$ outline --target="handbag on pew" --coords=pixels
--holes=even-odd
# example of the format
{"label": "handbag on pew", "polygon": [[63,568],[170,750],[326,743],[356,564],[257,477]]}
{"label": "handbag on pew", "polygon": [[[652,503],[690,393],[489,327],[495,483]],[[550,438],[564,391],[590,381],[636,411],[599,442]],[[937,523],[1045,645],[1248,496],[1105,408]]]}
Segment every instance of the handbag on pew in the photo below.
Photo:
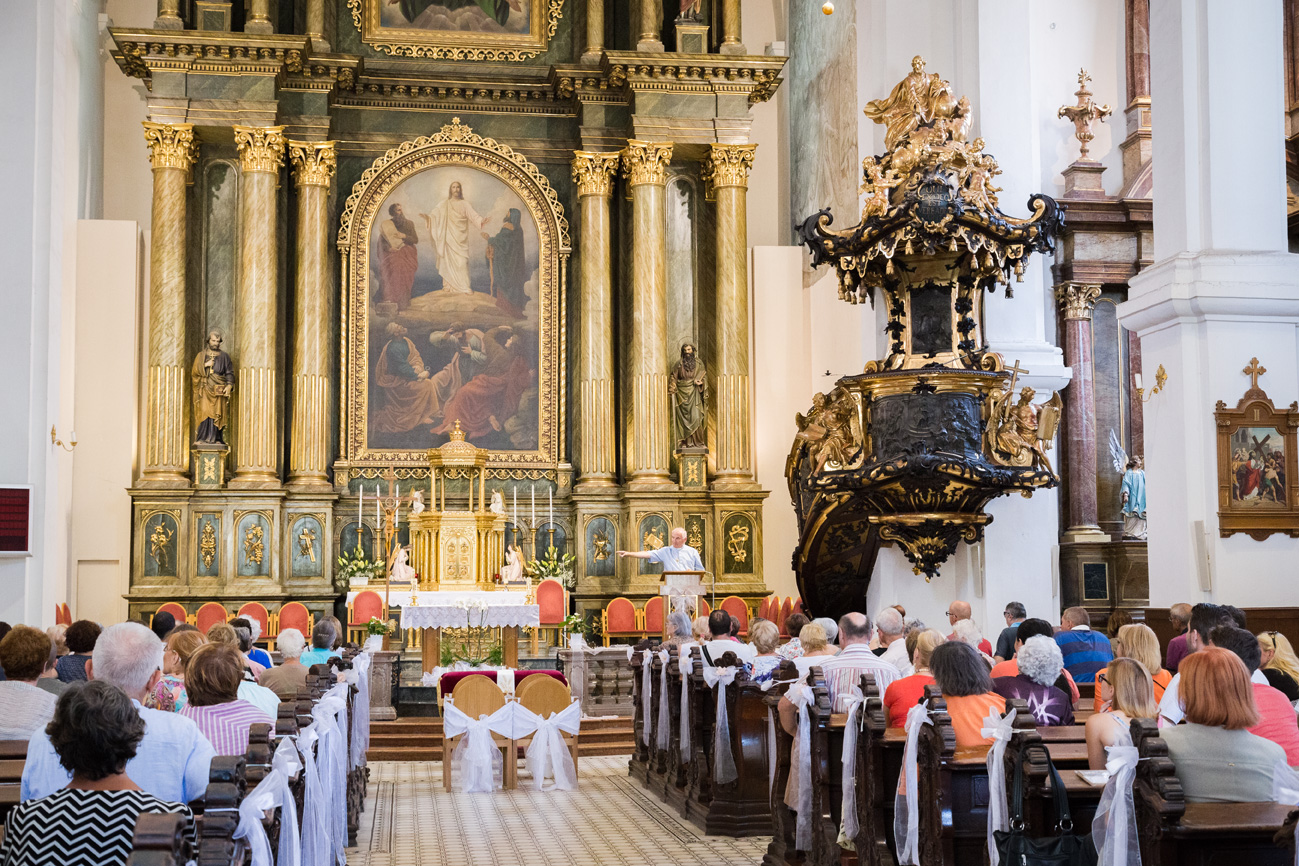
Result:
{"label": "handbag on pew", "polygon": [[994,838],[1002,866],[1096,866],[1098,857],[1090,835],[1076,835],[1063,781],[1055,767],[1045,746],[1033,745],[1029,749],[1040,749],[1045,757],[1051,780],[1051,788],[1056,814],[1055,836],[1032,838],[1025,834],[1024,807],[1024,760],[1017,761],[1013,786],[1010,827],[1009,831],[995,831]]}

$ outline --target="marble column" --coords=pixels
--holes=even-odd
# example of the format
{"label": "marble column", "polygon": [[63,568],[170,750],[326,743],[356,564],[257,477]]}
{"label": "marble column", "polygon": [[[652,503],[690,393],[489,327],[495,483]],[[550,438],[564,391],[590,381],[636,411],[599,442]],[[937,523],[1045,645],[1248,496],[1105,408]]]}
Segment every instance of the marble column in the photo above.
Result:
{"label": "marble column", "polygon": [[747,267],[747,183],[757,145],[712,144],[704,168],[704,175],[715,203],[715,280],[716,302],[714,360],[717,429],[715,459],[715,488],[753,487],[749,365],[749,289]]}
{"label": "marble column", "polygon": [[280,335],[277,313],[277,189],[284,153],[283,127],[233,127],[241,168],[239,227],[241,242],[240,275],[236,299],[236,332],[232,355],[236,367],[234,467],[236,473],[229,486],[268,488],[279,485],[279,395],[276,345]]}
{"label": "marble column", "polygon": [[1063,393],[1066,405],[1065,420],[1065,436],[1067,443],[1067,463],[1062,469],[1066,476],[1068,529],[1063,534],[1063,541],[1103,540],[1105,535],[1098,526],[1097,480],[1097,450],[1093,359],[1092,314],[1101,286],[1069,282],[1056,286],[1056,297],[1062,312],[1065,361],[1072,370],[1072,378]]}
{"label": "marble column", "polygon": [[740,36],[742,31],[741,12],[741,0],[721,0],[721,28],[722,38],[719,48],[721,54],[743,55],[747,53],[746,47],[741,43]]}
{"label": "marble column", "polygon": [[158,0],[157,9],[157,16],[154,22],[154,29],[183,29],[184,24],[179,15],[179,0]]}
{"label": "marble column", "polygon": [[616,473],[615,395],[614,390],[615,374],[613,344],[611,227],[610,206],[613,178],[620,160],[620,154],[577,151],[572,164],[572,174],[579,200],[579,303],[581,336],[578,361],[578,416],[576,433],[578,442],[578,490],[614,486]]}
{"label": "marble column", "polygon": [[1125,69],[1127,106],[1125,110],[1126,137],[1121,146],[1124,184],[1125,190],[1132,184],[1140,170],[1151,159],[1151,120],[1149,30],[1149,0],[1125,0]]}
{"label": "marble column", "polygon": [[622,153],[623,169],[632,191],[632,317],[630,363],[632,380],[630,438],[627,444],[628,487],[632,489],[664,489],[672,486],[669,469],[672,423],[668,391],[668,360],[664,341],[667,328],[666,277],[666,171],[674,145],[632,139]]}
{"label": "marble column", "polygon": [[289,484],[293,487],[330,489],[327,473],[327,440],[331,410],[329,379],[329,298],[333,295],[329,284],[328,211],[329,191],[336,165],[334,142],[306,142],[288,141],[288,154],[294,167],[298,202],[296,252],[297,269],[293,300],[294,318],[292,367],[292,406],[290,420]]}
{"label": "marble column", "polygon": [[305,20],[305,34],[311,39],[311,46],[314,53],[327,53],[331,50],[330,45],[324,34],[325,16],[324,12],[325,0],[307,0]]}
{"label": "marble column", "polygon": [[152,166],[153,191],[151,219],[149,333],[146,406],[140,486],[185,487],[190,483],[187,479],[190,405],[187,398],[188,366],[185,337],[187,232],[186,201],[190,170],[199,155],[191,124],[143,123]]}
{"label": "marble column", "polygon": [[661,40],[661,28],[662,4],[656,0],[640,0],[639,5],[640,32],[636,47],[637,52],[664,52],[664,46]]}
{"label": "marble column", "polygon": [[586,42],[581,59],[583,63],[592,64],[597,63],[604,50],[605,17],[604,0],[586,0]]}
{"label": "marble column", "polygon": [[248,9],[248,17],[244,28],[247,33],[269,34],[275,32],[269,16],[271,0],[249,0]]}

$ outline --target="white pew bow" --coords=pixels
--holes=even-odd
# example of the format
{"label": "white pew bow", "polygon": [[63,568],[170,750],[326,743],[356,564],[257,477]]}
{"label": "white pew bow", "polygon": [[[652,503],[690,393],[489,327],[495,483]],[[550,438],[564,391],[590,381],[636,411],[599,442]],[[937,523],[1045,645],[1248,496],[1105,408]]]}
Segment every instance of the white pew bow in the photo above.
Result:
{"label": "white pew bow", "polygon": [[1093,841],[1098,852],[1098,866],[1140,866],[1141,861],[1133,795],[1133,784],[1139,757],[1138,748],[1128,745],[1108,746],[1106,769],[1110,774],[1092,823]]}
{"label": "white pew bow", "polygon": [[999,854],[995,841],[994,832],[1009,830],[1009,819],[1007,813],[1007,803],[1004,755],[1009,741],[1014,732],[1013,723],[1018,711],[1012,708],[1004,718],[990,708],[988,717],[984,721],[980,734],[985,738],[990,738],[994,741],[986,759],[989,783],[989,805],[987,817],[987,844],[991,866],[999,866]]}
{"label": "white pew bow", "polygon": [[491,792],[496,786],[495,781],[502,768],[502,757],[496,746],[492,735],[494,731],[508,737],[514,729],[517,702],[508,702],[490,716],[484,714],[478,719],[473,719],[454,706],[454,702],[449,699],[444,702],[444,738],[461,737],[452,755],[451,769],[459,771],[462,790],[467,793]]}
{"label": "white pew bow", "polygon": [[659,709],[656,727],[656,745],[659,750],[667,750],[669,742],[669,736],[670,718],[668,692],[668,662],[670,655],[669,650],[663,649],[657,654],[661,664]]}
{"label": "white pew bow", "polygon": [[918,840],[919,821],[918,808],[918,772],[917,763],[918,737],[923,726],[932,724],[927,705],[923,701],[909,710],[905,725],[907,737],[903,761],[903,789],[898,793],[895,808],[895,842],[898,852],[898,863],[907,866],[915,866],[919,863]]}
{"label": "white pew bow", "polygon": [[[303,768],[295,743],[288,737],[282,737],[274,754],[271,770],[254,789],[245,796],[239,807],[239,824],[232,838],[244,841],[251,853],[252,866],[301,866],[300,840],[295,803],[289,783]],[[271,848],[263,822],[264,812],[280,808],[280,832],[278,857],[273,861]]]}
{"label": "white pew bow", "polygon": [[708,686],[717,688],[716,722],[714,733],[714,781],[719,784],[726,784],[737,779],[738,775],[731,748],[731,740],[727,712],[726,687],[734,682],[737,671],[736,667],[714,667],[706,666],[703,670],[703,677]]}
{"label": "white pew bow", "polygon": [[811,728],[810,705],[814,699],[813,689],[801,678],[787,689],[786,696],[798,710],[798,732],[791,761],[795,766],[796,801],[792,806],[796,813],[795,849],[805,851],[811,850],[812,823],[811,806],[812,796],[811,765]]}
{"label": "white pew bow", "polygon": [[854,840],[859,830],[856,805],[857,795],[856,752],[861,723],[861,714],[865,699],[859,685],[854,685],[850,694],[846,699],[846,710],[847,714],[842,754],[842,791],[841,810],[843,831],[848,840]]}
{"label": "white pew bow", "polygon": [[652,725],[651,710],[652,668],[653,650],[648,649],[641,651],[642,662],[641,681],[641,703],[643,724],[641,734],[642,743],[648,747],[650,743],[650,734]]}
{"label": "white pew bow", "polygon": [[679,726],[680,730],[681,763],[687,763],[692,759],[691,752],[691,729],[689,709],[689,678],[693,671],[693,658],[691,650],[699,644],[693,643],[684,644],[678,649],[679,669],[681,676],[681,696]]}

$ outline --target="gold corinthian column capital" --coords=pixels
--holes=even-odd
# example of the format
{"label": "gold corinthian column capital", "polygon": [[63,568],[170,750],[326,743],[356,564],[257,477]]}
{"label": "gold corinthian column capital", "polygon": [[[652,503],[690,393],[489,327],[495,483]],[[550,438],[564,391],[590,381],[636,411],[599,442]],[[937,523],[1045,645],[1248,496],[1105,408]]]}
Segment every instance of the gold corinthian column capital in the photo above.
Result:
{"label": "gold corinthian column capital", "polygon": [[148,374],[140,483],[144,486],[177,487],[187,486],[188,450],[188,403],[186,396],[188,377],[185,353],[187,224],[187,187],[199,150],[191,124],[166,124],[145,121],[143,125],[153,173],[150,260],[150,291],[148,333]]}
{"label": "gold corinthian column capital", "polygon": [[667,170],[673,151],[673,143],[658,143],[632,139],[627,144],[622,153],[623,174],[632,186],[647,184],[662,186],[666,184]]}
{"label": "gold corinthian column capital", "polygon": [[703,162],[702,176],[707,186],[708,198],[712,200],[716,189],[724,187],[735,187],[747,189],[749,175],[753,165],[757,144],[738,145],[712,144],[708,155]]}
{"label": "gold corinthian column capital", "polygon": [[612,195],[612,180],[619,167],[621,156],[618,152],[607,153],[576,151],[572,164],[572,178],[577,188],[577,196],[601,196],[608,197]]}
{"label": "gold corinthian column capital", "polygon": [[1075,282],[1066,282],[1057,286],[1055,292],[1057,302],[1061,308],[1065,319],[1079,319],[1090,320],[1097,300],[1101,291],[1101,286],[1097,284],[1087,284]]}
{"label": "gold corinthian column capital", "polygon": [[240,167],[243,172],[260,172],[277,174],[284,163],[285,147],[286,141],[283,135],[284,126],[265,127],[237,126],[233,126],[235,142],[240,160]]}
{"label": "gold corinthian column capital", "polygon": [[336,170],[336,142],[303,142],[287,140],[288,157],[294,169],[294,177],[299,187],[306,186],[330,187]]}

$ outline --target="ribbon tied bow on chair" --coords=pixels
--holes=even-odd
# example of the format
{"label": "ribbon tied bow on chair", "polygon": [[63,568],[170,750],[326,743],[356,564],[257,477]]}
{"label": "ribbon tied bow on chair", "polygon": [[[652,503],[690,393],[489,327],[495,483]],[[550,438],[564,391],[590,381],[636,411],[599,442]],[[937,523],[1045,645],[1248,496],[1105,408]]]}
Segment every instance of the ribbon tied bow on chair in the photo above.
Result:
{"label": "ribbon tied bow on chair", "polygon": [[495,779],[503,768],[502,757],[493,737],[493,732],[511,738],[516,730],[516,715],[520,707],[515,701],[507,702],[490,716],[485,714],[474,720],[456,707],[451,699],[444,702],[444,739],[462,736],[452,755],[451,771],[459,771],[463,791],[467,793],[490,792],[496,788]]}
{"label": "ribbon tied bow on chair", "polygon": [[1132,745],[1108,746],[1106,769],[1110,774],[1092,823],[1092,839],[1098,853],[1098,866],[1140,866],[1141,862],[1134,803],[1133,786],[1140,751]]}
{"label": "ribbon tied bow on chair", "polygon": [[555,789],[568,791],[577,789],[578,782],[576,768],[570,751],[564,740],[563,732],[575,736],[579,733],[581,718],[581,702],[574,700],[567,708],[544,718],[521,705],[516,705],[516,721],[513,740],[532,735],[532,740],[525,753],[526,765],[532,776],[535,790],[543,791],[546,777],[553,777]]}
{"label": "ribbon tied bow on chair", "polygon": [[856,806],[857,795],[856,762],[856,747],[861,725],[861,713],[865,699],[859,685],[854,685],[846,703],[846,719],[842,755],[842,804],[841,811],[844,836],[850,841],[854,840],[859,830]]}
{"label": "ribbon tied bow on chair", "polygon": [[803,678],[787,689],[786,697],[798,710],[798,729],[794,755],[791,760],[796,764],[795,782],[797,786],[795,803],[792,807],[796,813],[795,850],[807,851],[811,850],[812,826],[811,726],[810,707],[815,694]]}
{"label": "ribbon tied bow on chair", "polygon": [[981,735],[985,738],[991,738],[993,742],[986,759],[989,783],[989,805],[987,819],[987,844],[991,866],[998,866],[1000,856],[994,836],[995,832],[1009,830],[1009,820],[1006,807],[1007,801],[1004,756],[1008,743],[1014,732],[1013,724],[1018,711],[1012,708],[1004,718],[991,708],[988,717],[984,720]]}
{"label": "ribbon tied bow on chair", "polygon": [[726,784],[736,780],[738,776],[731,748],[731,740],[727,712],[726,687],[734,682],[737,671],[736,667],[714,667],[706,666],[703,670],[704,680],[710,688],[717,687],[716,721],[714,735],[714,779],[719,784]]}
{"label": "ribbon tied bow on chair", "polygon": [[927,705],[921,702],[909,710],[905,724],[907,737],[903,760],[903,785],[896,798],[894,831],[899,863],[914,866],[919,863],[918,837],[919,823],[918,804],[918,737],[923,726],[932,724]]}
{"label": "ribbon tied bow on chair", "polygon": [[[245,796],[239,807],[239,822],[233,838],[243,841],[250,851],[252,866],[301,866],[300,838],[294,798],[289,783],[304,768],[295,744],[290,737],[282,737],[274,754],[271,770],[254,789]],[[273,860],[271,848],[263,821],[264,812],[277,808],[281,809],[279,845],[278,855]]]}

